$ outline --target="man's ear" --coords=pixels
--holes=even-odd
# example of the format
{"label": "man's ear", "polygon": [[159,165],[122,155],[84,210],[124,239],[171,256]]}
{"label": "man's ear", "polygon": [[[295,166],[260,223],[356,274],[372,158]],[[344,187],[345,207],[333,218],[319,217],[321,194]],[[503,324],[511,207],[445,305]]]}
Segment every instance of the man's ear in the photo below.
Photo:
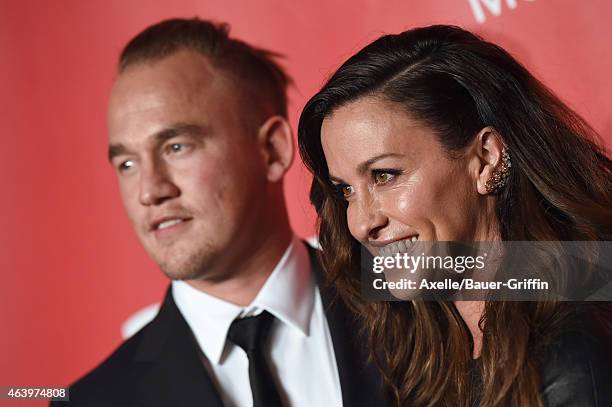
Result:
{"label": "man's ear", "polygon": [[474,140],[471,149],[475,163],[474,168],[474,176],[478,193],[485,195],[489,193],[486,188],[486,184],[489,179],[493,177],[493,173],[501,166],[502,160],[502,152],[504,148],[504,143],[502,138],[494,128],[488,126],[479,131]]}
{"label": "man's ear", "polygon": [[290,125],[284,117],[280,116],[272,116],[265,121],[260,127],[258,133],[258,141],[264,156],[264,161],[267,173],[267,177],[270,182],[276,182],[281,180],[291,165],[294,157],[294,141]]}

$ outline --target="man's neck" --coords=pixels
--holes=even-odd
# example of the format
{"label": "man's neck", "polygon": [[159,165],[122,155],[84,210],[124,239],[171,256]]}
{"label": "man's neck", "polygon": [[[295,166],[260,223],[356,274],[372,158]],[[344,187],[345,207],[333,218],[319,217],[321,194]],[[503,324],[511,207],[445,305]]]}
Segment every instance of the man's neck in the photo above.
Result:
{"label": "man's neck", "polygon": [[186,282],[193,287],[208,294],[240,306],[246,306],[252,303],[279,262],[291,242],[293,234],[288,224],[287,226],[273,233],[266,234],[259,239],[258,244],[252,251],[236,256],[227,268],[232,268],[228,278],[220,280],[200,279],[187,280]]}

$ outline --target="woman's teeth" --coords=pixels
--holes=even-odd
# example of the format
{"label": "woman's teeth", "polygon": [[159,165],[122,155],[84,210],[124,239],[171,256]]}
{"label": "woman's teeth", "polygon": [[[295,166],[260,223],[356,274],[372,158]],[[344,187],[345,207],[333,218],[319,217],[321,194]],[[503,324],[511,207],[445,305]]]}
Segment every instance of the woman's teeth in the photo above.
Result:
{"label": "woman's teeth", "polygon": [[380,249],[380,254],[383,256],[392,256],[398,253],[405,253],[409,251],[414,247],[413,243],[418,242],[418,234],[417,236],[413,236],[407,239],[402,240],[391,243],[385,246]]}

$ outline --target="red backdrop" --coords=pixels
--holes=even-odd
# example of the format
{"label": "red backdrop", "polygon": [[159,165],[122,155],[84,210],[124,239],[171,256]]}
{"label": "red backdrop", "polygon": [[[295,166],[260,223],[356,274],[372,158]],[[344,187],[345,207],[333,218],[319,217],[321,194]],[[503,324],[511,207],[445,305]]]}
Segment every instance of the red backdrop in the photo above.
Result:
{"label": "red backdrop", "polygon": [[[236,1],[182,0],[165,1],[81,0],[46,1],[0,0],[0,109],[2,120],[2,142],[0,166],[0,269],[4,276],[0,289],[0,385],[66,385],[91,368],[121,343],[120,327],[133,312],[160,300],[168,283],[137,242],[121,206],[113,173],[106,160],[105,109],[110,86],[114,77],[116,59],[124,43],[144,27],[165,18],[198,16],[231,23],[233,35],[286,55],[285,65],[298,84],[290,91],[290,114],[294,129],[302,105],[344,59],[377,36],[431,23],[453,23],[469,28],[504,46],[582,115],[602,134],[608,146],[612,145],[612,117],[608,101],[612,94],[612,33],[609,27],[612,5],[609,0],[576,1],[572,0],[354,0],[348,1],[312,0],[300,3],[281,0]],[[299,236],[312,236],[314,215],[307,201],[308,175],[297,159],[285,183],[292,223]]]}

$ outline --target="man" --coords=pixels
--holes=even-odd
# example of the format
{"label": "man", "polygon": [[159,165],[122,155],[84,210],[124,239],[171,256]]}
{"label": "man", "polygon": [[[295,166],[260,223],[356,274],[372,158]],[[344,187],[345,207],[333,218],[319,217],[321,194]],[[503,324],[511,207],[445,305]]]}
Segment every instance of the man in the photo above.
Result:
{"label": "man", "polygon": [[188,20],[173,19],[151,26],[134,38],[121,53],[118,76],[112,89],[108,111],[109,158],[117,173],[123,204],[144,247],[172,282],[159,313],[153,321],[119,347],[108,359],[70,388],[71,405],[156,406],[367,406],[383,405],[379,376],[365,361],[365,350],[357,338],[351,315],[339,303],[330,301],[332,293],[319,283],[321,274],[312,250],[292,235],[283,196],[282,180],[293,159],[293,139],[286,112],[286,89],[289,79],[268,52],[228,37],[227,27],[196,19]]}

